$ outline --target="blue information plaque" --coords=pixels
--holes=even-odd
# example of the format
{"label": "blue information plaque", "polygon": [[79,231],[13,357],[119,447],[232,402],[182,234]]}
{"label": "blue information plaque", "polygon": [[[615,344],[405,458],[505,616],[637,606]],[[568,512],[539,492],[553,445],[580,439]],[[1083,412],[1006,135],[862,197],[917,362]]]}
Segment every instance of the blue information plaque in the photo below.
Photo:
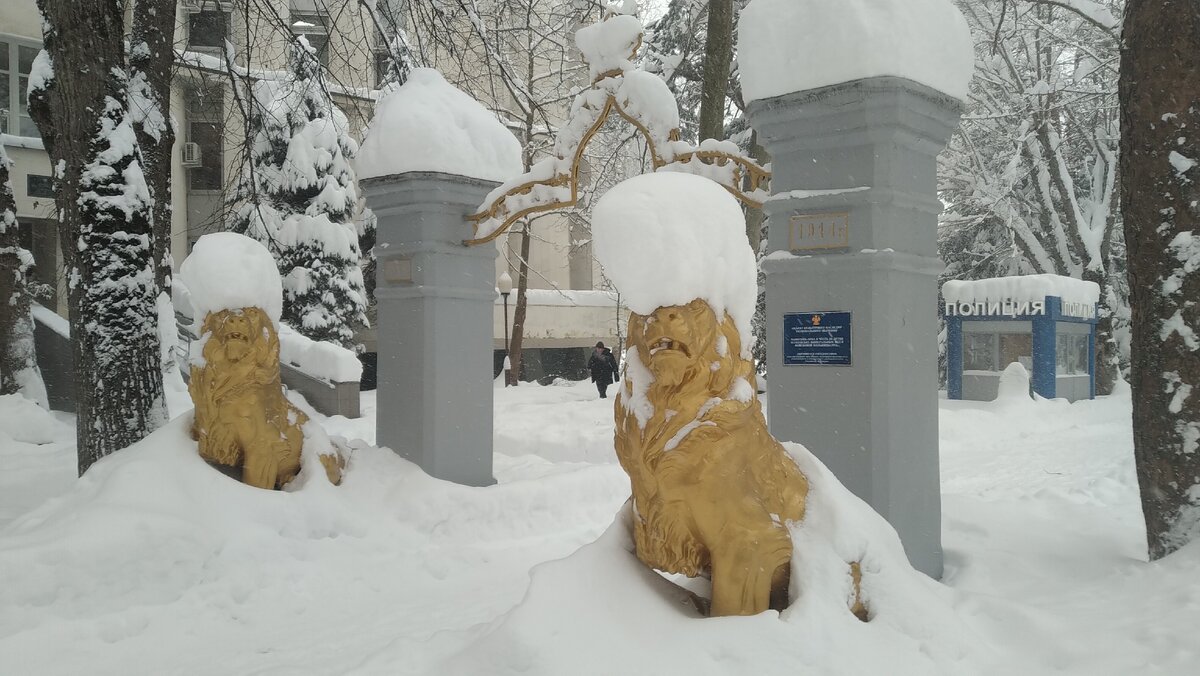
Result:
{"label": "blue information plaque", "polygon": [[851,312],[827,312],[786,313],[783,318],[783,362],[784,366],[807,365],[851,366]]}

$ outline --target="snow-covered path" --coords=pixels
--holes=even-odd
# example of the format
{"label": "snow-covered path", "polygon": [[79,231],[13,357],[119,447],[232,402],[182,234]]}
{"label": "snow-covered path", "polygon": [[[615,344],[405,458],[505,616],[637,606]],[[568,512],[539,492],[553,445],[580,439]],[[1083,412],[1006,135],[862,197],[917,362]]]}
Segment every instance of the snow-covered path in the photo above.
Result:
{"label": "snow-covered path", "polygon": [[[104,461],[83,480],[75,481],[71,426],[0,399],[0,669],[0,674],[234,674],[425,673],[440,656],[455,652],[522,599],[534,564],[567,555],[598,536],[611,522],[629,488],[611,450],[611,401],[597,401],[590,383],[562,387],[527,386],[496,390],[496,487],[474,490],[435,482],[386,451],[360,447],[342,488],[311,485],[296,493],[264,493],[225,480],[187,453],[185,420],[159,433],[155,449],[140,445]],[[1048,674],[1200,673],[1193,634],[1200,617],[1200,549],[1194,545],[1161,563],[1145,564],[1131,449],[1128,395],[1093,402],[1012,404],[941,402],[941,439],[946,579],[963,620],[999,649]],[[329,432],[373,441],[373,418],[325,420]],[[377,415],[373,395],[364,396],[366,415]]]}

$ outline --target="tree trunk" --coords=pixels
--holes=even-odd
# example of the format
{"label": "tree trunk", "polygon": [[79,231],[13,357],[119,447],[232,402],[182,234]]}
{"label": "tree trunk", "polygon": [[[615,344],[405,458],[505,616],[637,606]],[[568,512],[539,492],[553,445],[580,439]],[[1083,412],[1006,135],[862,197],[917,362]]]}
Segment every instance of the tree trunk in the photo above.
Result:
{"label": "tree trunk", "polygon": [[732,53],[733,0],[709,0],[706,46],[705,50],[699,128],[699,140],[724,138],[724,123],[726,92],[728,88]]}
{"label": "tree trunk", "polygon": [[69,284],[69,315],[75,371],[78,467],[81,474],[98,459],[142,439],[164,421],[166,414],[163,397],[152,250],[151,200],[144,182],[136,135],[128,108],[122,1],[114,0],[79,2],[73,0],[37,0],[43,17],[44,51],[34,68],[33,81],[45,80],[30,93],[30,107],[56,171],[56,203]]}
{"label": "tree trunk", "polygon": [[[753,252],[757,256],[760,251],[764,225],[766,218],[763,208],[749,207],[746,210],[746,230],[747,238]],[[766,148],[759,144],[756,131],[752,131],[749,152],[750,156],[762,166],[766,166],[771,160]],[[748,178],[744,189],[750,190]]]}
{"label": "tree trunk", "polygon": [[1113,331],[1113,309],[1108,305],[1112,295],[1107,273],[1089,268],[1083,272],[1083,279],[1097,284],[1101,290],[1099,302],[1099,319],[1096,332],[1095,359],[1096,395],[1110,395],[1113,391],[1114,385],[1119,376],[1120,367],[1118,360],[1119,350]]}
{"label": "tree trunk", "polygon": [[153,201],[153,231],[152,246],[156,287],[169,296],[172,270],[171,241],[173,205],[171,191],[172,152],[175,139],[175,131],[170,118],[170,93],[173,64],[173,43],[177,0],[138,0],[134,5],[129,57],[130,89],[130,110],[134,118],[145,173]]}
{"label": "tree trunk", "polygon": [[530,229],[533,223],[529,220],[525,220],[520,231],[520,252],[518,268],[518,281],[516,302],[514,311],[512,331],[509,349],[511,368],[506,374],[506,385],[517,386],[520,380],[522,361],[523,328],[527,314],[527,292],[528,286],[530,246],[531,240]]}
{"label": "tree trunk", "polygon": [[1195,206],[1200,200],[1200,137],[1194,132],[1200,125],[1200,10],[1196,0],[1128,0],[1124,24],[1119,83],[1121,110],[1121,205],[1127,244],[1132,317],[1132,390],[1135,457],[1151,560],[1164,557],[1200,534],[1200,341],[1195,332],[1200,328],[1200,260],[1200,213]]}

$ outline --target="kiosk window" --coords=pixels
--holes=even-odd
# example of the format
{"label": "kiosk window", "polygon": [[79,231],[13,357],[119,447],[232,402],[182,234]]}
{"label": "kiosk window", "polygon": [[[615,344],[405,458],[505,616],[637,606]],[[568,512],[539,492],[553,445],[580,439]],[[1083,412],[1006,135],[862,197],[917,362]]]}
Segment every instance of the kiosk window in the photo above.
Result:
{"label": "kiosk window", "polygon": [[1088,368],[1089,334],[1061,334],[1056,337],[1056,359],[1057,375],[1088,375]]}
{"label": "kiosk window", "polygon": [[963,333],[963,368],[967,370],[996,371],[996,349],[997,333]]}
{"label": "kiosk window", "polygon": [[1030,368],[1032,363],[1032,335],[1028,333],[999,334],[999,369],[1002,370],[1014,362],[1019,362]]}

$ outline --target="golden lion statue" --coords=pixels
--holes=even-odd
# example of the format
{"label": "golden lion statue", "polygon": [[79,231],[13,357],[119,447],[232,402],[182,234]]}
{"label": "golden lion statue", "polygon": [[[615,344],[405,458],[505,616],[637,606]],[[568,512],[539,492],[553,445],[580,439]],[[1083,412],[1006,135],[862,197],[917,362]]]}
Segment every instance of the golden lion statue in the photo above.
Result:
{"label": "golden lion statue", "polygon": [[[630,313],[628,361],[622,387],[615,402],[616,453],[631,480],[634,517],[634,539],[637,557],[650,567],[671,573],[712,578],[711,616],[748,615],[787,607],[792,545],[788,524],[803,519],[809,483],[794,461],[768,431],[756,393],[754,364],[742,357],[742,338],[728,314],[719,324],[712,308],[701,299],[684,306],[661,307],[648,316]],[[852,610],[863,619],[866,613],[857,599]],[[851,563],[856,586],[860,571]]]}
{"label": "golden lion statue", "polygon": [[[203,366],[192,365],[188,388],[195,407],[192,435],[199,443],[200,456],[212,463],[240,470],[243,483],[271,490],[283,486],[299,472],[304,439],[301,428],[308,420],[307,416],[287,401],[283,394],[280,372],[278,335],[269,317],[258,307],[209,313],[204,320],[201,333],[208,336],[202,350]],[[334,485],[340,483],[343,462],[337,454],[319,456],[329,478]]]}

